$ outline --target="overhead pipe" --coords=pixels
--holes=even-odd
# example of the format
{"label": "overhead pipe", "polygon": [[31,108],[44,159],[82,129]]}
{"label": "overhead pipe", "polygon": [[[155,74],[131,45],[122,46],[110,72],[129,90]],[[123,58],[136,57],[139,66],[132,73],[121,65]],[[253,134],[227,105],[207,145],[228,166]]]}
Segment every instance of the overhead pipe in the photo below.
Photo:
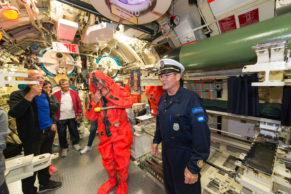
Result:
{"label": "overhead pipe", "polygon": [[[102,15],[91,5],[82,1],[76,0],[56,0],[62,3],[66,4],[78,9],[91,13],[99,17],[105,18],[110,21],[112,21],[111,20]],[[123,25],[140,31],[146,33],[153,35],[154,35],[154,30],[151,29],[144,26],[138,25],[133,25],[123,24]]]}
{"label": "overhead pipe", "polygon": [[[21,1],[24,6],[26,9],[28,15],[30,19],[32,26],[34,27],[40,32],[43,39],[46,40],[45,37],[44,33],[40,27],[35,23],[34,17],[32,13],[32,11],[30,7],[30,5],[31,1],[29,0],[23,0]],[[48,46],[48,44],[49,43],[45,42],[45,45]]]}
{"label": "overhead pipe", "polygon": [[39,19],[38,14],[39,16],[39,11],[35,4],[34,0],[30,0],[33,13],[34,13],[34,17],[35,17],[39,28],[44,31],[50,36],[51,40],[52,40],[51,34],[48,30],[43,27]]}
{"label": "overhead pipe", "polygon": [[[13,38],[8,34],[6,32],[4,29],[0,29],[1,34],[2,32],[3,37],[2,38],[6,41],[10,43],[12,45],[20,50],[25,51],[23,49],[15,44],[16,40]],[[0,55],[2,55],[1,53]]]}
{"label": "overhead pipe", "polygon": [[76,0],[56,0],[62,3],[66,4],[75,8],[81,10],[88,12],[100,17],[105,17],[102,15],[91,5],[82,1]]}
{"label": "overhead pipe", "polygon": [[16,40],[9,35],[8,35],[4,29],[0,29],[0,32],[2,32],[3,36],[2,38],[6,41],[13,45],[15,47],[21,50],[23,50],[23,49],[15,44]]}
{"label": "overhead pipe", "polygon": [[235,30],[203,40],[174,49],[163,56],[163,58],[171,58],[177,60],[183,64],[186,70],[195,70],[227,67],[236,66],[240,66],[256,63],[256,54],[252,49],[257,43],[275,39],[288,40],[288,47],[291,48],[291,27],[290,23],[291,19],[291,12],[259,23],[254,24]]}
{"label": "overhead pipe", "polygon": [[5,41],[9,41],[12,45],[15,45],[15,39],[13,39],[10,35],[9,36],[3,28],[0,28],[0,32],[2,32],[3,37],[2,37]]}

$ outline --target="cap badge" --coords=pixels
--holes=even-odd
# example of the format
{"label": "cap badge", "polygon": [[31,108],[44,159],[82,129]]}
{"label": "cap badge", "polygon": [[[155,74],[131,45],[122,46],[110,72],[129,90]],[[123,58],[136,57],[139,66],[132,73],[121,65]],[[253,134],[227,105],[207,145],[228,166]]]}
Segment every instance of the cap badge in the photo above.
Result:
{"label": "cap badge", "polygon": [[173,126],[173,130],[175,131],[179,131],[180,128],[179,123],[174,123]]}
{"label": "cap badge", "polygon": [[163,69],[165,66],[164,61],[160,61],[160,69]]}

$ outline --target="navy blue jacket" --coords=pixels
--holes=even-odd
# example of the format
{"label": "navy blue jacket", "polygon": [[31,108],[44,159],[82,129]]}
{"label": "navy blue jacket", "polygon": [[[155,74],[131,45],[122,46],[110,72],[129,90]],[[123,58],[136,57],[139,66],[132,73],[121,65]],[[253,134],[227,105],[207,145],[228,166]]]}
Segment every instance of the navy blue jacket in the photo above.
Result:
{"label": "navy blue jacket", "polygon": [[180,88],[172,99],[167,105],[166,99],[168,94],[165,92],[160,99],[158,109],[157,122],[155,135],[153,143],[159,144],[161,141],[163,144],[163,149],[173,148],[177,149],[178,148],[189,150],[191,153],[191,157],[187,164],[189,171],[194,174],[198,174],[201,169],[201,165],[199,168],[198,162],[206,161],[209,155],[210,149],[210,133],[207,122],[208,118],[207,114],[202,104],[201,98],[195,93],[191,91],[181,87]]}

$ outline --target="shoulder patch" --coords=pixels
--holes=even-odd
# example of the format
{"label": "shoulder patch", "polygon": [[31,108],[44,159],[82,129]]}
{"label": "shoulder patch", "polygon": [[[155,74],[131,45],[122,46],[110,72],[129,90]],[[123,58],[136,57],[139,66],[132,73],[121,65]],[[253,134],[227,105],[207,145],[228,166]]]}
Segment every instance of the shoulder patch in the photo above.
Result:
{"label": "shoulder patch", "polygon": [[203,113],[204,111],[205,110],[201,107],[194,107],[196,108],[192,108],[192,113],[194,114],[199,113]]}
{"label": "shoulder patch", "polygon": [[197,121],[200,122],[205,122],[206,121],[204,116],[197,116]]}

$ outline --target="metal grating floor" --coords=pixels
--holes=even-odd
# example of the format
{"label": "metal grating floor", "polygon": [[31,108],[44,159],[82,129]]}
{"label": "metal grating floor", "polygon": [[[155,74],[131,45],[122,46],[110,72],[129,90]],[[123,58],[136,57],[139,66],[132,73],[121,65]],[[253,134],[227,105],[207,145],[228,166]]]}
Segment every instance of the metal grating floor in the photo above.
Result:
{"label": "metal grating floor", "polygon": [[[98,150],[97,146],[99,142],[98,138],[95,138],[92,151],[84,155],[80,155],[79,152],[69,148],[68,156],[65,158],[59,158],[54,160],[53,163],[58,169],[58,170],[52,177],[53,180],[62,181],[63,185],[62,187],[54,191],[48,192],[46,193],[53,194],[96,194],[99,186],[107,180],[107,174],[102,165],[101,156]],[[128,194],[161,194],[165,193],[163,186],[156,180],[149,175],[144,171],[142,171],[132,160],[129,166],[128,189]],[[11,194],[21,194],[21,182],[19,181],[8,185]],[[83,138],[80,142],[81,147],[85,146],[87,142],[87,138]],[[109,194],[115,194],[115,189]]]}

